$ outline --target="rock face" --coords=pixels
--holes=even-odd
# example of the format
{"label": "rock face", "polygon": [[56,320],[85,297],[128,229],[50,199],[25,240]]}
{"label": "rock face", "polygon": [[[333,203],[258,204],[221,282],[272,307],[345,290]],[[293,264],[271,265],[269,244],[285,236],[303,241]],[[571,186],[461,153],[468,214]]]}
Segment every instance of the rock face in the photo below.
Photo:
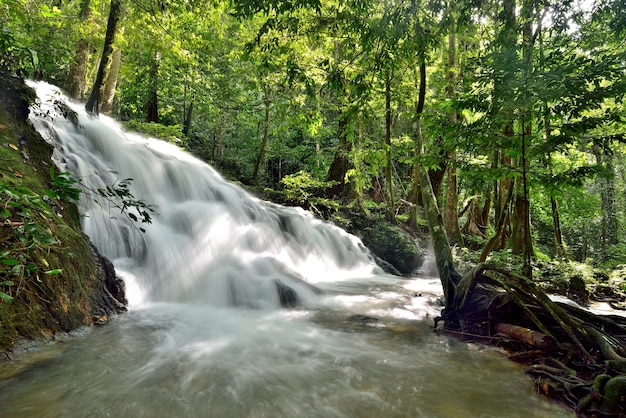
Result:
{"label": "rock face", "polygon": [[[51,173],[58,172],[51,161],[52,149],[33,128],[28,121],[29,105],[35,101],[35,93],[20,79],[0,70],[0,186],[0,200],[7,201],[11,195],[15,205],[7,205],[0,215],[0,258],[4,259],[0,266],[0,291],[9,298],[0,299],[0,352],[9,353],[16,341],[50,339],[58,333],[66,333],[84,326],[105,323],[111,315],[125,311],[126,301],[123,284],[116,276],[111,262],[99,254],[80,230],[76,206],[71,202],[45,194],[44,190],[54,190],[51,180]],[[27,232],[22,226],[28,226],[31,232]]]}
{"label": "rock face", "polygon": [[415,238],[399,226],[391,224],[380,217],[351,214],[349,232],[359,237],[367,248],[371,251],[380,267],[388,273],[399,275],[409,275],[414,272],[422,265],[426,252],[418,244]]}
{"label": "rock face", "polygon": [[[92,297],[95,303],[93,310],[93,317],[94,323],[99,325],[107,322],[109,316],[127,311],[127,300],[125,294],[125,285],[123,281],[117,277],[112,262],[108,259],[100,254],[95,246],[90,241],[89,243],[96,266],[96,271],[95,275],[96,285]],[[84,238],[88,241],[88,236]]]}

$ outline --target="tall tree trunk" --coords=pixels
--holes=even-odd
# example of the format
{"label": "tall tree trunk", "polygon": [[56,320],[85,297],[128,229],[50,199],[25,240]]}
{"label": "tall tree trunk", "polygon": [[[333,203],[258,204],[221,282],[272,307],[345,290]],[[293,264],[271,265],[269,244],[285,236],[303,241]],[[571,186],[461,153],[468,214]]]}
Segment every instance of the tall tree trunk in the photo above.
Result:
{"label": "tall tree trunk", "polygon": [[[451,242],[457,244],[463,244],[463,238],[459,227],[458,214],[458,201],[456,167],[452,164],[449,164],[447,172],[446,190],[444,212],[443,217],[444,227]],[[452,159],[456,157],[456,152],[450,154]]]}
{"label": "tall tree trunk", "polygon": [[[443,222],[427,169],[417,168],[420,183],[421,193],[426,217],[434,249],[436,263],[443,289],[447,308],[453,305],[456,288],[461,278],[454,266],[452,253],[444,227]],[[424,152],[424,142],[421,127],[421,119],[424,106],[426,90],[426,67],[425,60],[422,56],[420,64],[420,71],[419,92],[416,107],[412,134],[415,144],[416,153],[421,156]],[[448,319],[454,324],[454,317]],[[451,311],[447,314],[455,315]]]}
{"label": "tall tree trunk", "polygon": [[395,222],[395,201],[393,179],[393,170],[392,149],[391,136],[392,120],[391,97],[391,70],[387,68],[385,76],[385,137],[386,159],[385,175],[387,191],[387,206],[386,217],[391,222]]}
{"label": "tall tree trunk", "polygon": [[224,154],[225,143],[226,133],[226,111],[224,107],[220,107],[220,125],[218,134],[214,141],[212,152],[212,160],[215,161],[221,160]]}
{"label": "tall tree trunk", "polygon": [[480,204],[481,199],[480,196],[474,196],[469,202],[465,211],[465,215],[466,221],[462,229],[465,234],[486,238],[485,231],[486,233],[486,226],[483,222],[483,209]]}
{"label": "tall tree trunk", "polygon": [[263,122],[263,135],[261,144],[257,158],[255,164],[252,177],[255,182],[257,181],[259,173],[261,166],[264,162],[268,144],[269,138],[270,109],[271,102],[270,99],[269,87],[265,85],[264,90],[264,106],[265,114]]}
{"label": "tall tree trunk", "polygon": [[95,81],[85,107],[86,111],[93,115],[98,115],[103,94],[104,85],[111,64],[113,52],[113,46],[117,29],[117,25],[121,15],[121,0],[111,0],[104,45],[100,62]]}
{"label": "tall tree trunk", "polygon": [[[509,145],[514,135],[514,110],[512,100],[514,93],[512,86],[505,77],[499,77],[494,80],[494,84],[492,96],[494,117],[502,120],[501,125],[504,143],[497,143],[493,154],[492,169],[496,169],[500,167],[509,167],[513,164],[511,158],[506,155],[505,147]],[[493,190],[494,196],[494,210],[495,232],[485,246],[480,257],[481,262],[485,261],[491,252],[504,249],[510,236],[510,205],[512,201],[513,189],[516,182],[511,178],[502,178],[494,182]],[[499,16],[499,30],[496,36],[498,47],[496,53],[499,60],[506,61],[516,54],[516,7],[515,0],[502,0],[502,10]]]}
{"label": "tall tree trunk", "polygon": [[[456,151],[454,150],[448,153],[447,159],[450,163],[447,168],[447,172],[445,202],[443,217],[444,227],[450,241],[453,243],[463,244],[463,240],[459,226],[458,215],[458,204],[457,181],[455,162],[456,160]],[[456,96],[455,87],[457,79],[456,72],[456,25],[454,25],[448,38],[448,67],[446,91],[446,97],[451,100],[455,100]],[[451,125],[455,125],[458,121],[458,116],[456,110],[451,110],[448,114],[448,120]]]}
{"label": "tall tree trunk", "polygon": [[[521,182],[517,182],[517,186],[515,192],[513,218],[513,229],[511,238],[511,248],[513,253],[521,255],[523,259],[522,272],[528,279],[532,279],[531,259],[534,254],[532,239],[530,217],[530,207],[528,187],[528,178],[529,160],[527,156],[528,147],[532,144],[532,109],[531,98],[526,87],[523,88],[521,105],[518,111],[521,117],[521,154],[518,165],[522,172]],[[523,0],[521,9],[522,31],[522,50],[524,86],[527,86],[532,72],[534,43],[533,24],[534,0]]]}
{"label": "tall tree trunk", "polygon": [[194,103],[193,97],[190,102],[189,106],[186,110],[183,124],[183,128],[182,131],[183,135],[187,136],[190,134],[190,130],[192,119]]}
{"label": "tall tree trunk", "polygon": [[152,60],[149,72],[149,86],[148,99],[146,105],[146,122],[152,122],[159,123],[158,106],[158,94],[159,72],[160,62],[161,56],[160,52],[155,52],[153,60]]}
{"label": "tall tree trunk", "polygon": [[[492,251],[495,251],[504,248],[505,243],[503,239],[509,235],[508,227],[510,223],[509,214],[509,210],[514,188],[514,183],[510,179],[508,184],[504,189],[508,192],[507,195],[501,198],[499,203],[496,208],[495,221],[495,234],[492,236],[483,249],[479,258],[479,262],[484,262]],[[503,190],[500,187],[500,192]]]}
{"label": "tall tree trunk", "polygon": [[338,138],[339,142],[332,162],[326,180],[336,183],[328,189],[331,196],[336,196],[345,197],[348,193],[345,180],[345,175],[352,166],[349,157],[350,152],[352,149],[352,144],[348,137],[348,129],[349,120],[348,111],[344,111],[340,116],[338,123]]}
{"label": "tall tree trunk", "polygon": [[[81,100],[84,95],[86,79],[86,75],[89,55],[90,42],[87,38],[81,37],[77,43],[74,60],[69,70],[65,86],[68,96],[76,100]],[[82,24],[88,21],[91,14],[90,4],[90,0],[83,0],[81,7],[80,19]]]}
{"label": "tall tree trunk", "polygon": [[433,156],[437,155],[438,167],[433,169],[428,170],[430,179],[435,196],[439,198],[443,181],[448,165],[448,154],[444,151],[443,138],[439,135],[431,145],[432,152],[430,154]]}
{"label": "tall tree trunk", "polygon": [[600,249],[601,257],[606,257],[608,253],[608,247],[618,243],[617,228],[617,224],[615,200],[614,170],[612,160],[612,151],[607,147],[604,149],[595,144],[592,149],[596,158],[596,163],[603,166],[606,170],[608,174],[600,178],[600,193],[602,214],[600,242]]}
{"label": "tall tree trunk", "polygon": [[412,169],[411,175],[412,179],[412,185],[409,196],[410,201],[411,205],[409,209],[409,217],[407,223],[409,227],[415,230],[419,230],[418,217],[418,206],[420,199],[420,180],[418,166],[419,165],[415,164]]}
{"label": "tall tree trunk", "polygon": [[553,225],[553,232],[555,251],[555,257],[561,258],[566,256],[565,245],[564,247],[561,229],[560,218],[557,202],[554,196],[550,196],[551,207],[552,211]]}
{"label": "tall tree trunk", "polygon": [[101,108],[101,112],[105,114],[110,115],[112,111],[115,94],[119,73],[121,62],[121,50],[117,47],[114,52],[110,69],[104,89],[103,96],[103,100]]}

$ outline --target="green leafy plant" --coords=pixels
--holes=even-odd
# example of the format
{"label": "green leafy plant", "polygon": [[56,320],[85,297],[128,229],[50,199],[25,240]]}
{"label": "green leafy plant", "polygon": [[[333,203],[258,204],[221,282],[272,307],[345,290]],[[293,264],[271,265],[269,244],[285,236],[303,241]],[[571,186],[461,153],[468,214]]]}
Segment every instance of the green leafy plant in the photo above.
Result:
{"label": "green leafy plant", "polygon": [[11,303],[22,287],[26,278],[32,277],[41,282],[39,274],[54,275],[61,273],[62,269],[50,269],[46,257],[49,253],[51,247],[59,244],[53,232],[45,225],[45,221],[54,216],[54,212],[41,196],[24,187],[2,182],[0,186],[0,195],[4,202],[0,210],[0,219],[3,239],[0,256],[0,303]]}
{"label": "green leafy plant", "polygon": [[30,67],[33,71],[37,71],[39,67],[39,59],[36,51],[22,46],[17,42],[12,32],[6,27],[2,27],[0,30],[0,69],[8,70],[10,72],[21,72],[25,71]]}
{"label": "green leafy plant", "polygon": [[[106,199],[123,214],[124,214],[134,222],[137,222],[150,224],[152,220],[151,215],[155,213],[156,206],[148,204],[143,200],[136,199],[130,190],[131,178],[127,178],[116,182],[112,185],[97,189],[96,193],[100,196]],[[137,214],[129,211],[129,209],[135,209]],[[145,229],[140,227],[139,230],[145,233]],[[117,199],[121,201],[120,205]]]}
{"label": "green leafy plant", "polygon": [[305,202],[317,193],[327,188],[331,187],[336,183],[316,179],[309,173],[302,170],[294,174],[285,176],[281,181],[284,187],[283,190],[287,198],[295,200],[299,202]]}
{"label": "green leafy plant", "polygon": [[51,198],[62,199],[70,199],[75,201],[79,199],[82,190],[78,185],[78,181],[71,177],[71,173],[67,172],[56,174],[55,167],[50,167],[50,176],[53,187],[52,189],[46,189],[45,193]]}
{"label": "green leafy plant", "polygon": [[142,122],[135,120],[131,120],[124,123],[125,127],[128,129],[134,130],[150,137],[158,138],[177,145],[181,145],[183,137],[185,137],[182,132],[182,125],[165,125],[153,122]]}

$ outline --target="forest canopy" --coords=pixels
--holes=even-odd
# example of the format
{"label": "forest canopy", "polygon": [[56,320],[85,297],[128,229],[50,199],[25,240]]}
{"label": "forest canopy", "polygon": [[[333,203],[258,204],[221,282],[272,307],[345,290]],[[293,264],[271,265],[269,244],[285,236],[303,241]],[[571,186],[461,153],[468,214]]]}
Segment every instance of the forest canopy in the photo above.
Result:
{"label": "forest canopy", "polygon": [[390,220],[417,230],[425,224],[418,209],[422,204],[418,168],[427,171],[449,241],[482,252],[481,261],[500,251],[519,255],[526,269],[533,258],[561,258],[614,266],[626,261],[624,209],[626,204],[625,147],[625,1],[537,1],[533,0],[475,1],[325,1],[314,0],[216,1],[112,0],[48,1],[6,0],[0,8],[0,68],[62,86],[75,100],[98,100],[94,111],[112,115],[134,129],[169,139],[242,181],[302,195],[335,198],[360,210],[381,212]]}

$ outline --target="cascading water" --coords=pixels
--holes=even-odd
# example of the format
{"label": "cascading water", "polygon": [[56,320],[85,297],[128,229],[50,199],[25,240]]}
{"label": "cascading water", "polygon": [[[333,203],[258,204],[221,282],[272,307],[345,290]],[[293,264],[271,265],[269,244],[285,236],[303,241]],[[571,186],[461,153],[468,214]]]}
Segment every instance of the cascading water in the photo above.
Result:
{"label": "cascading water", "polygon": [[[51,85],[38,84],[42,98],[36,113],[43,116],[31,118],[37,128],[55,147],[54,160],[62,170],[71,172],[86,188],[80,203],[83,229],[103,254],[113,260],[123,276],[137,286],[138,297],[147,302],[193,302],[220,305],[276,306],[279,301],[279,284],[295,290],[299,299],[309,299],[313,293],[302,281],[311,283],[337,278],[337,274],[369,274],[376,268],[356,238],[331,225],[319,221],[300,209],[285,208],[255,199],[237,186],[226,181],[212,168],[169,144],[123,132],[117,124],[105,116],[95,119],[87,116],[80,105],[70,103],[69,107],[79,115],[76,121],[66,119],[56,111],[54,104],[61,94]],[[139,232],[139,226],[128,217],[116,212],[111,202],[96,191],[111,188],[130,177],[132,197],[158,207],[150,225],[140,225],[146,230],[145,234]]]}
{"label": "cascading water", "polygon": [[[126,283],[132,310],[91,333],[0,367],[0,416],[20,417],[43,416],[302,417],[552,417],[574,415],[534,395],[521,369],[499,356],[433,333],[425,319],[438,313],[441,288],[437,278],[401,279],[380,274],[356,238],[297,209],[282,208],[253,198],[241,189],[223,180],[212,168],[168,144],[129,134],[108,118],[93,119],[85,115],[81,106],[68,103],[78,114],[77,125],[59,115],[31,118],[41,134],[55,145],[54,160],[89,188],[80,203],[84,229],[102,253],[111,258]],[[134,197],[157,206],[151,225],[137,225],[92,191],[112,186],[130,177]],[[51,100],[65,100],[50,85],[35,83],[40,99],[44,115]],[[285,291],[298,308],[278,309],[285,301]],[[311,285],[325,292],[316,293]]]}

